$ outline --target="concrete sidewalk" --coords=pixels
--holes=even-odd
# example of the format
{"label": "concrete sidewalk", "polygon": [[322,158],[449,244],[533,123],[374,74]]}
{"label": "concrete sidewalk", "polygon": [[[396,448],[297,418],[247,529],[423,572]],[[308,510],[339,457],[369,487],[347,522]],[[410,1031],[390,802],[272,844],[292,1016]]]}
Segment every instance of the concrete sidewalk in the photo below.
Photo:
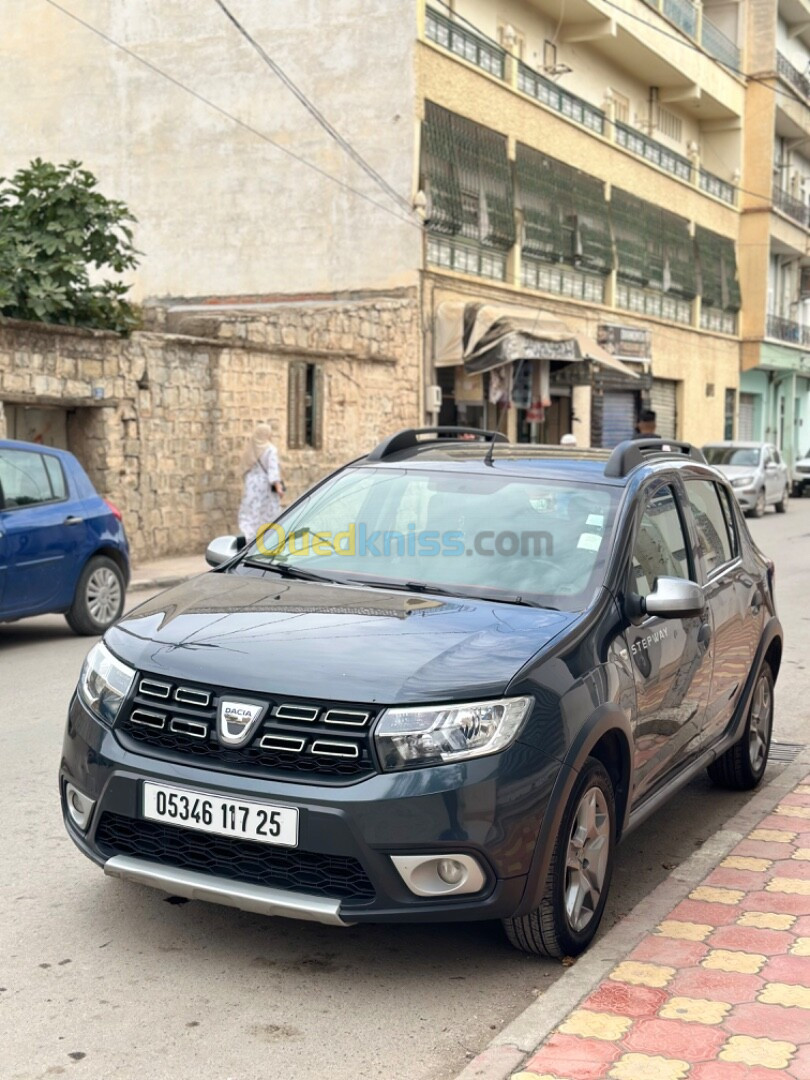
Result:
{"label": "concrete sidewalk", "polygon": [[810,1079],[810,764],[806,753],[754,796],[746,807],[622,921],[591,947],[564,975],[469,1064],[457,1080],[771,1080],[778,1075],[797,1080]]}
{"label": "concrete sidewalk", "polygon": [[137,564],[133,569],[128,591],[156,590],[178,584],[194,576],[210,569],[202,554],[173,556]]}

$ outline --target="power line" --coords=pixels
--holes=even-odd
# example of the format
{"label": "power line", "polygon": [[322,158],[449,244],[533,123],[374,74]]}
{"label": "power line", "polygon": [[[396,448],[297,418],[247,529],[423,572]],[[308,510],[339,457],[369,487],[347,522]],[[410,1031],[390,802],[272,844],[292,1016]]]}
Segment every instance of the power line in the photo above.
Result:
{"label": "power line", "polygon": [[255,39],[232,13],[222,0],[213,0],[245,39],[254,49],[275,74],[294,95],[321,126],[368,175],[387,194],[409,213],[412,209],[410,203],[391,186],[334,127],[304,93],[283,70],[280,66]]}
{"label": "power line", "polygon": [[389,207],[343,181],[319,166],[272,139],[272,138],[228,111],[153,63],[62,6],[55,0],[43,0],[69,18],[158,75],[245,130],[266,142],[277,150],[348,192],[360,198],[405,224],[422,232],[422,224],[403,216],[400,212]]}

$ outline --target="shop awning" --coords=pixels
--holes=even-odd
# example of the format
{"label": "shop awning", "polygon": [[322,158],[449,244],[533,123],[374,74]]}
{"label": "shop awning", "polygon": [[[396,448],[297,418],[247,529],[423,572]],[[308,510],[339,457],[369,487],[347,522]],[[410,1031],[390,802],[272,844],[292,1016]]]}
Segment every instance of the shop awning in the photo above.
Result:
{"label": "shop awning", "polygon": [[575,362],[588,359],[633,378],[639,377],[637,372],[613,356],[588,336],[576,332],[556,316],[541,309],[509,305],[495,305],[449,299],[440,301],[437,307],[435,334],[436,366],[453,366],[463,364],[466,371],[476,373],[493,370],[519,359],[531,358]]}

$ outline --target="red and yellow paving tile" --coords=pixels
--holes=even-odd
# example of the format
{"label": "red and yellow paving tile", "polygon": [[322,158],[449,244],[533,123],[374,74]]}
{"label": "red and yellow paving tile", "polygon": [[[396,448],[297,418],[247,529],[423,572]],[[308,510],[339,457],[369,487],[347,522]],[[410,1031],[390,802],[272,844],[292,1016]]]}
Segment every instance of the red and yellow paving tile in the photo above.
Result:
{"label": "red and yellow paving tile", "polygon": [[648,937],[639,944],[551,1035],[511,1080],[773,1080],[777,1076],[798,1080],[810,1080],[810,776],[793,790]]}

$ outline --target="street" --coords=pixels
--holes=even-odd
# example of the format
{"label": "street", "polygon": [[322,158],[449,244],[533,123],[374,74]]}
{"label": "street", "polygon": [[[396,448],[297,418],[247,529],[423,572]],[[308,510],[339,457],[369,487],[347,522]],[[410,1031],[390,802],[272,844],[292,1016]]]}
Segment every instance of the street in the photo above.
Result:
{"label": "street", "polygon": [[[94,1078],[168,1077],[207,1080],[300,1080],[392,1076],[407,1080],[448,1080],[564,969],[559,962],[529,958],[510,948],[498,925],[380,926],[341,930],[254,915],[200,903],[171,903],[156,891],[108,879],[73,847],[62,826],[56,783],[65,709],[90,639],[75,638],[61,617],[51,616],[0,626],[4,694],[0,752],[6,765],[0,800],[5,825],[0,990],[4,1019],[3,1076],[20,1080],[60,1075]],[[701,777],[645,824],[619,852],[604,929],[614,924],[741,807],[747,796],[718,791]],[[807,741],[804,636],[810,616],[810,576],[806,571],[810,518],[810,499],[793,500],[785,517],[772,513],[750,524],[755,540],[776,561],[776,591],[787,644],[777,691],[775,740],[798,743]],[[771,765],[765,782],[782,767]]]}

